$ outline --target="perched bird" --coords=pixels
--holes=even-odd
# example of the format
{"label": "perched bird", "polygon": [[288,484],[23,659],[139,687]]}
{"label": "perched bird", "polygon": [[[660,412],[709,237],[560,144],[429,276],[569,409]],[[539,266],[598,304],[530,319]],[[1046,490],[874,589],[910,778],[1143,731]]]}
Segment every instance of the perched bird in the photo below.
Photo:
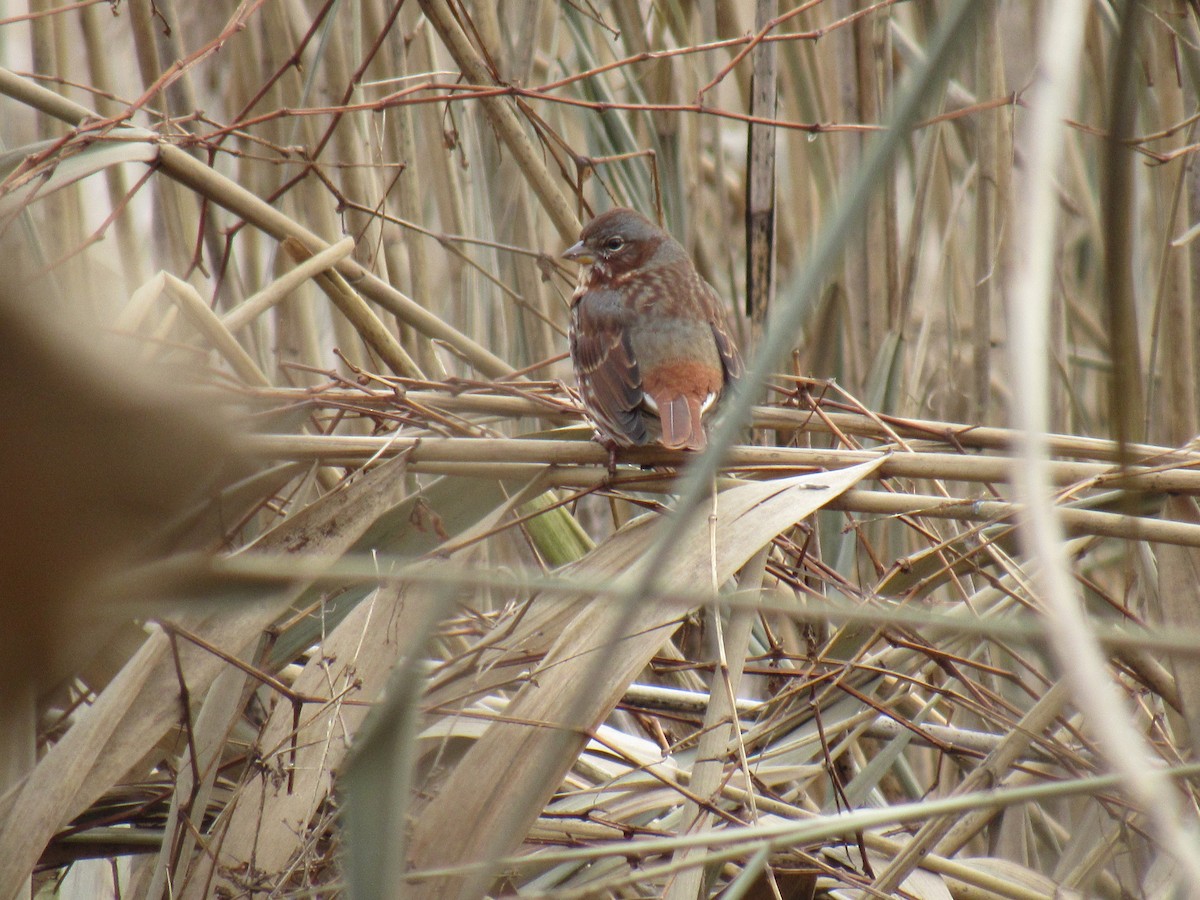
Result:
{"label": "perched bird", "polygon": [[703,450],[707,442],[704,420],[724,391],[742,374],[742,363],[716,292],[698,273],[681,244],[635,210],[617,207],[596,217],[583,229],[579,241],[562,255],[583,265],[572,301],[570,351],[582,400],[603,444],[611,450],[656,442],[669,449]]}

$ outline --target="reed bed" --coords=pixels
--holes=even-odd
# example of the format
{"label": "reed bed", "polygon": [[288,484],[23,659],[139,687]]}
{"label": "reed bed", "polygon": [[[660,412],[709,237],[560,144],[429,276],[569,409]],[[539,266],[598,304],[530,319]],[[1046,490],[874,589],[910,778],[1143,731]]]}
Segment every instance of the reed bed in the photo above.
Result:
{"label": "reed bed", "polygon": [[[1200,882],[1200,538],[1195,231],[1200,12],[1193,3],[813,0],[803,3],[497,3],[464,1],[30,3],[0,19],[0,374],[7,420],[0,430],[3,657],[0,741],[0,896],[83,897],[1193,897]],[[621,453],[615,470],[582,415],[565,350],[573,270],[558,257],[590,216],[619,203],[660,218],[722,295],[749,367],[700,456],[647,447]]]}

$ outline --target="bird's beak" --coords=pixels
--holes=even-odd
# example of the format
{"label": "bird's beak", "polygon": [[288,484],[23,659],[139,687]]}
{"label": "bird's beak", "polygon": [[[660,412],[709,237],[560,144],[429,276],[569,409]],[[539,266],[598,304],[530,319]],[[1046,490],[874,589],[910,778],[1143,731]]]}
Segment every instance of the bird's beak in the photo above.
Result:
{"label": "bird's beak", "polygon": [[579,241],[564,252],[561,256],[568,260],[574,261],[583,265],[589,265],[594,262],[594,257],[587,249],[582,241]]}

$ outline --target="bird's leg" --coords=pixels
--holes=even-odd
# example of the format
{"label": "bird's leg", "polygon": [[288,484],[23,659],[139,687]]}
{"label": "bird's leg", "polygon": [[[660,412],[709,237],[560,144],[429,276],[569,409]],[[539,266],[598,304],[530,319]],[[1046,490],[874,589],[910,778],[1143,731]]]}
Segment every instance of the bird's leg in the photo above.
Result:
{"label": "bird's leg", "polygon": [[608,451],[608,472],[610,479],[615,478],[617,462],[616,455],[618,444],[611,438],[598,432],[593,434],[593,439]]}

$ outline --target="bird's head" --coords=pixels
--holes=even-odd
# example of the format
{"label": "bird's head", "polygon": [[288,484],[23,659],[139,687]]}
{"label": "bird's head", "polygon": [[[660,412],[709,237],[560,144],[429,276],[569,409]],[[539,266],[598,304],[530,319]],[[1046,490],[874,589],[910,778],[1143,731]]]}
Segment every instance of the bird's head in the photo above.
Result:
{"label": "bird's head", "polygon": [[592,267],[593,272],[605,278],[616,278],[626,273],[645,267],[665,245],[675,243],[668,235],[640,213],[628,208],[615,208],[596,217],[583,229],[579,241],[562,254],[564,258]]}

